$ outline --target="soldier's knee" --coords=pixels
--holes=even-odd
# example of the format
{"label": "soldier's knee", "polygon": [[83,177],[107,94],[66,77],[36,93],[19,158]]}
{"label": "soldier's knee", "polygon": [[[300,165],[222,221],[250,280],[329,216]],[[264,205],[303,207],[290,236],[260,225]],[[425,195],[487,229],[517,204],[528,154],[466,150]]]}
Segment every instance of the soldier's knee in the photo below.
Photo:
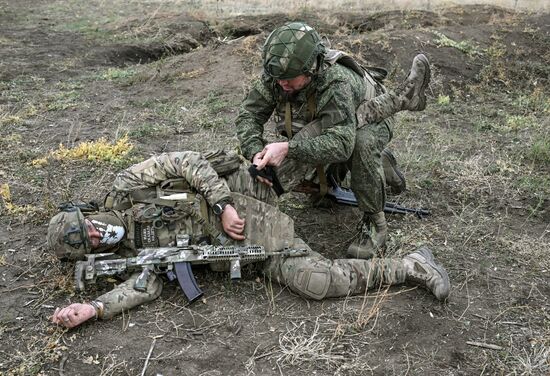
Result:
{"label": "soldier's knee", "polygon": [[291,290],[305,297],[317,300],[333,297],[340,297],[348,295],[353,288],[351,284],[352,278],[350,270],[346,270],[334,264],[330,265],[319,265],[305,266],[294,269],[291,274],[285,278],[288,286]]}
{"label": "soldier's knee", "polygon": [[325,298],[331,282],[331,276],[329,268],[322,266],[318,267],[302,267],[295,270],[292,277],[287,281],[289,288],[293,291],[308,298],[319,300]]}

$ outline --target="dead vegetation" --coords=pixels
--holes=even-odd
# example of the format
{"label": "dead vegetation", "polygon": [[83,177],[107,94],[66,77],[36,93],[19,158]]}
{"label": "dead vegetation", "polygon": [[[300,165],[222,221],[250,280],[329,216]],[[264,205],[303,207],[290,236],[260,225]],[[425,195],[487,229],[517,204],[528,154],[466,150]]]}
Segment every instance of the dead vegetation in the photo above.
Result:
{"label": "dead vegetation", "polygon": [[[59,0],[40,5],[40,11],[26,15],[25,1],[11,3],[0,18],[13,17],[13,26],[3,30],[0,47],[3,52],[0,105],[0,292],[4,306],[0,314],[0,373],[10,375],[134,375],[138,374],[241,375],[477,374],[542,375],[550,372],[549,248],[550,226],[550,139],[549,126],[548,14],[517,13],[509,9],[483,6],[436,8],[401,11],[316,14],[308,2],[297,2],[284,14],[218,18],[233,11],[230,4],[176,1],[162,2],[136,1],[129,10],[126,2],[68,2]],[[45,225],[60,201],[102,199],[116,170],[155,152],[238,145],[231,123],[238,105],[260,66],[259,52],[268,31],[279,23],[304,18],[330,37],[334,47],[345,49],[369,65],[381,65],[390,71],[389,87],[405,75],[413,53],[424,50],[432,61],[434,74],[427,111],[400,114],[391,145],[408,179],[408,192],[391,199],[407,206],[431,208],[433,215],[422,222],[413,217],[392,217],[388,256],[400,257],[424,243],[431,246],[437,259],[447,267],[453,284],[452,296],[442,306],[421,289],[407,287],[375,290],[365,295],[318,302],[304,300],[248,271],[242,283],[230,284],[224,275],[197,269],[197,276],[207,298],[190,307],[174,285],[167,285],[160,300],[110,321],[94,323],[73,331],[61,331],[46,321],[56,306],[92,298],[117,282],[113,279],[84,294],[74,293],[71,264],[62,264],[45,250]],[[346,207],[315,208],[297,193],[283,200],[280,207],[295,218],[298,234],[316,250],[332,258],[341,257],[354,236],[361,213]],[[277,12],[259,0],[256,10]],[[20,41],[33,40],[33,49]]]}

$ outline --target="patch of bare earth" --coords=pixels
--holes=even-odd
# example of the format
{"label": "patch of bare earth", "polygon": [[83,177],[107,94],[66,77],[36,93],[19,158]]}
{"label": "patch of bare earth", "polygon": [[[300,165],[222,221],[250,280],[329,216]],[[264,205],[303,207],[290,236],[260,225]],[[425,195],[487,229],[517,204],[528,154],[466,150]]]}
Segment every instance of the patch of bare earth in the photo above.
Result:
{"label": "patch of bare earth", "polygon": [[[550,333],[550,226],[549,46],[549,14],[530,14],[483,6],[445,8],[435,11],[395,11],[367,14],[304,14],[237,17],[223,20],[152,9],[139,13],[148,3],[136,2],[132,10],[105,17],[98,1],[79,6],[80,17],[98,15],[93,27],[70,23],[62,5],[74,12],[73,3],[3,2],[0,17],[0,159],[1,210],[0,225],[0,343],[0,373],[10,375],[300,375],[418,374],[433,375],[515,374],[543,375],[549,373]],[[155,152],[237,146],[233,118],[250,82],[260,70],[259,51],[270,29],[292,19],[305,19],[329,37],[333,46],[351,52],[366,64],[385,67],[390,73],[389,87],[404,77],[415,52],[426,52],[433,65],[434,74],[427,111],[399,115],[392,146],[408,179],[408,192],[390,199],[408,206],[430,208],[433,215],[426,219],[390,216],[391,239],[386,254],[399,257],[426,243],[449,272],[453,286],[450,298],[442,305],[424,290],[406,286],[370,291],[367,295],[319,302],[306,301],[248,269],[242,281],[232,285],[227,276],[199,268],[194,272],[207,298],[190,306],[175,285],[167,284],[160,299],[109,321],[94,322],[68,332],[49,324],[48,317],[57,306],[88,300],[112,287],[113,282],[105,281],[93,290],[77,295],[72,284],[72,265],[59,262],[45,249],[46,226],[58,203],[73,199],[102,199],[116,171]],[[302,194],[293,194],[281,201],[281,208],[295,218],[298,234],[315,249],[331,258],[340,258],[356,235],[361,213],[347,206],[313,207]],[[68,147],[103,137],[112,142],[126,134],[135,147],[126,158],[112,163],[49,158],[46,163],[32,163],[64,144]]]}

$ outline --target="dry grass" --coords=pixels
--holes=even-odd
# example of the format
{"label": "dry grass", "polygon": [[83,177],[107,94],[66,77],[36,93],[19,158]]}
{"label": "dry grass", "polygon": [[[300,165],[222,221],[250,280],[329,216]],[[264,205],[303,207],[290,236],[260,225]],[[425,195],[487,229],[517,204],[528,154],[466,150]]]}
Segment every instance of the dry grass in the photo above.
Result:
{"label": "dry grass", "polygon": [[[453,4],[453,1],[441,0],[399,0],[387,2],[381,1],[371,1],[367,3],[359,0],[338,0],[334,1],[326,0],[320,0],[313,3],[307,0],[294,0],[288,1],[283,4],[268,0],[238,1],[224,1],[223,3],[213,0],[203,0],[199,2],[180,0],[176,0],[173,2],[183,4],[191,2],[200,14],[212,14],[218,16],[233,16],[243,14],[287,12],[291,13],[309,9],[315,9],[333,11],[338,11],[344,9],[352,11],[378,11],[392,9],[433,9],[439,6],[448,6]],[[474,4],[479,4],[481,3],[513,8],[524,9],[541,10],[548,9],[548,4],[542,0],[493,0],[487,1],[465,0],[460,2],[461,5]]]}
{"label": "dry grass", "polygon": [[132,150],[134,146],[129,140],[127,134],[113,143],[108,141],[104,138],[94,141],[83,142],[72,148],[68,148],[61,144],[57,150],[50,152],[48,156],[41,158],[35,159],[30,163],[36,167],[42,167],[48,164],[48,158],[52,158],[60,161],[83,160],[105,162],[115,164],[123,162]]}
{"label": "dry grass", "polygon": [[[92,362],[80,366],[97,374],[138,374],[146,359],[152,336],[160,336],[149,363],[150,374],[185,364],[199,369],[196,374],[224,374],[209,367],[220,362],[252,375],[264,373],[358,375],[373,373],[396,374],[438,374],[451,367],[465,373],[548,374],[549,336],[545,273],[550,267],[547,260],[549,228],[544,222],[550,185],[547,174],[548,149],[545,119],[550,108],[549,95],[540,84],[520,93],[507,83],[512,75],[503,61],[502,42],[493,38],[487,68],[477,88],[462,86],[447,89],[447,78],[435,69],[429,106],[424,113],[402,115],[393,143],[408,180],[409,191],[397,198],[404,205],[431,207],[434,216],[421,222],[411,217],[390,218],[391,238],[386,255],[399,257],[423,243],[433,245],[434,252],[450,271],[453,289],[450,301],[441,309],[425,292],[383,288],[364,295],[323,302],[307,302],[270,283],[245,281],[238,287],[226,286],[224,278],[201,274],[208,298],[190,308],[175,289],[167,286],[159,301],[125,314],[121,318],[61,334],[45,323],[46,310],[38,316],[29,315],[45,305],[64,303],[74,292],[71,270],[30,244],[43,244],[44,226],[33,228],[19,226],[11,214],[1,219],[18,234],[6,229],[0,262],[6,281],[1,292],[6,301],[27,293],[20,309],[38,324],[36,336],[21,343],[23,337],[10,331],[19,320],[0,325],[0,335],[17,348],[2,351],[2,369],[15,374],[57,374],[66,351],[58,338],[94,352],[78,359]],[[67,139],[88,139],[89,131],[127,134],[144,153],[175,149],[203,149],[213,144],[231,147],[237,143],[227,117],[243,93],[213,92],[184,101],[180,88],[204,83],[212,71],[188,63],[193,60],[175,56],[132,68],[93,71],[92,79],[55,85],[56,94],[39,96],[35,90],[47,85],[38,78],[22,88],[18,80],[3,96],[11,105],[0,110],[1,147],[28,153],[22,163],[7,152],[0,175],[18,195],[8,200],[19,204],[26,196],[38,201],[102,196],[97,187],[107,190],[116,167],[99,168],[86,160],[68,163],[55,162],[44,168],[24,170],[27,162],[46,151],[27,143],[35,137],[44,148],[57,146],[57,141],[30,134],[30,130]],[[90,1],[94,19],[73,30],[93,30],[95,37],[105,37],[96,30],[113,30],[126,40],[167,39],[171,28],[161,24],[172,13],[185,8],[193,13],[221,16],[237,13],[256,13],[281,9],[296,12],[315,6],[310,2],[270,3],[263,1],[242,3],[232,2],[148,1],[132,3],[133,22],[123,18],[129,2],[114,0],[107,7],[105,1]],[[395,30],[346,38],[349,30],[336,30],[344,45],[362,53],[372,44],[386,54],[396,53]],[[299,222],[299,230],[334,256],[342,253],[350,239],[340,233],[322,239],[320,229],[329,230],[335,225],[353,235],[353,230],[338,223],[317,221],[313,229]],[[245,69],[257,69],[262,36],[252,36],[233,41],[214,41],[219,48],[233,47],[232,52],[255,59]],[[119,101],[104,119],[82,111],[79,101],[94,98],[94,90],[105,90]],[[416,319],[434,313],[438,322],[433,328],[446,343],[427,343],[432,328],[415,333]],[[472,334],[506,349],[497,354],[485,349],[462,349],[461,340]],[[305,211],[307,220],[327,213],[304,205],[302,201],[289,199],[284,210]],[[322,21],[337,26],[334,9],[343,2],[320,1],[318,5],[329,9]],[[379,6],[427,7],[427,2],[380,2]],[[68,16],[79,2],[51,2]],[[175,90],[162,99],[147,92],[148,87]],[[470,39],[455,38],[448,47],[468,49]],[[38,120],[39,126],[26,128],[27,120]],[[96,344],[121,344],[105,350]],[[60,121],[61,126],[53,131],[48,125]],[[406,340],[406,344],[393,345],[392,340]],[[353,0],[349,8],[364,4]],[[120,79],[128,81],[129,86],[121,87]],[[83,117],[77,122],[71,116]],[[169,86],[184,81],[185,85]]]}

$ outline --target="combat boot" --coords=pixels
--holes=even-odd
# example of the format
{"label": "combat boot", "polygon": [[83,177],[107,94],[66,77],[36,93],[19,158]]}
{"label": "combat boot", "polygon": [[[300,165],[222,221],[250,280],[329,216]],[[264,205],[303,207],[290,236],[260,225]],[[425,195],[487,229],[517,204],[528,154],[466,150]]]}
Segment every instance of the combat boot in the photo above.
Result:
{"label": "combat boot", "polygon": [[405,178],[402,173],[399,169],[395,158],[391,150],[386,148],[382,151],[381,155],[381,159],[385,176],[386,185],[390,187],[390,191],[394,194],[399,194],[405,191],[406,187],[406,183]]}
{"label": "combat boot", "polygon": [[431,291],[437,299],[442,300],[448,297],[450,290],[450,283],[448,275],[445,269],[440,265],[436,263],[433,254],[428,248],[424,246],[412,253],[404,257],[402,262],[406,273],[406,278],[405,282],[409,284],[418,285]]}
{"label": "combat boot", "polygon": [[387,224],[384,213],[382,210],[381,212],[369,215],[365,214],[361,224],[361,233],[359,236],[358,240],[354,241],[348,248],[347,253],[347,258],[369,259],[377,255],[384,246],[386,241],[387,233]]}
{"label": "combat boot", "polygon": [[396,93],[401,103],[401,110],[417,111],[421,111],[425,109],[426,105],[426,98],[425,91],[431,79],[431,73],[428,58],[423,54],[418,54],[413,60],[412,66],[407,78],[402,85],[400,85],[396,91]]}
{"label": "combat boot", "polygon": [[358,107],[357,112],[358,116],[366,123],[377,123],[403,110],[416,111],[424,110],[426,106],[426,100],[425,91],[430,81],[431,75],[429,63],[427,57],[422,54],[418,54],[414,59],[409,73],[405,81],[394,91],[390,91],[365,101]]}

